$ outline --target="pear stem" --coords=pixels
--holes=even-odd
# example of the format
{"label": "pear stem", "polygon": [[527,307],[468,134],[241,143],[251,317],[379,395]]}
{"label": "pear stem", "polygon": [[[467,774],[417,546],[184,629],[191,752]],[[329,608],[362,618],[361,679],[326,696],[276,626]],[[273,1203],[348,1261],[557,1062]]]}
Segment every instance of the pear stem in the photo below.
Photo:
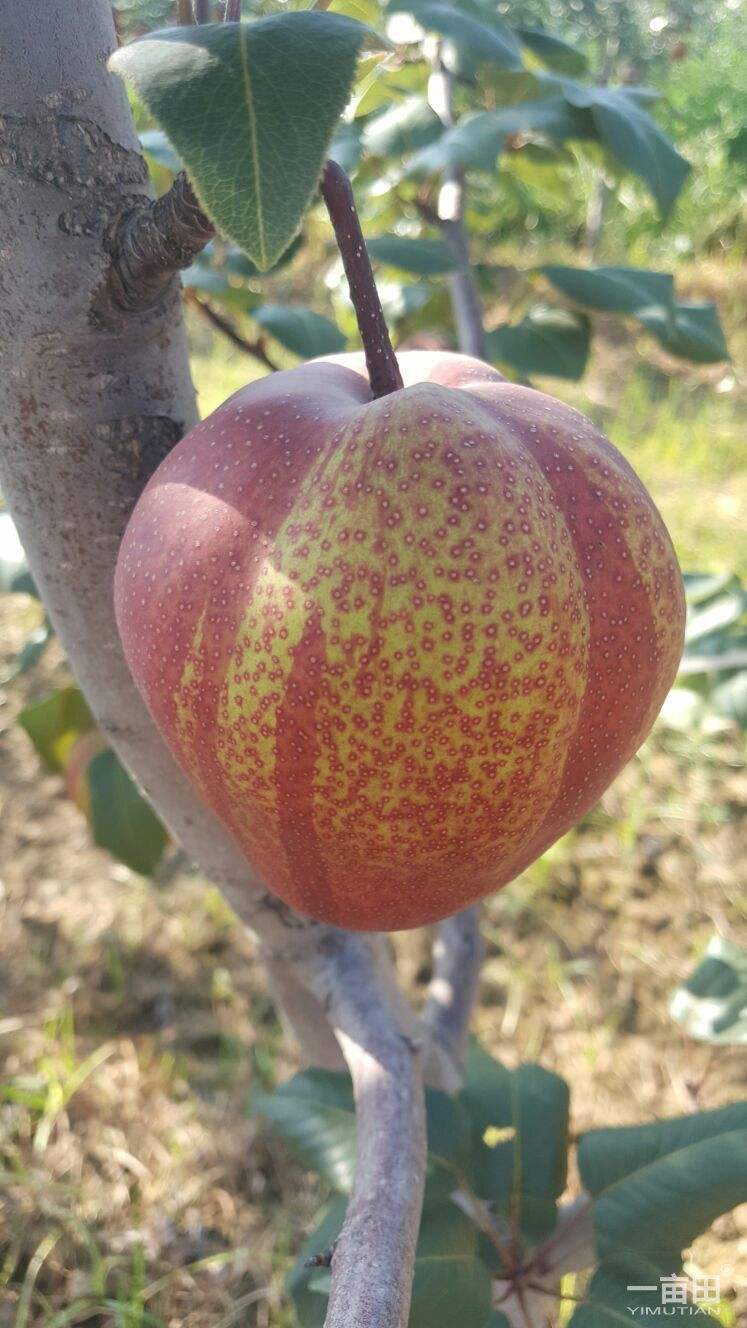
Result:
{"label": "pear stem", "polygon": [[403,381],[388,331],[360,223],[349,178],[338,164],[330,160],[325,165],[320,185],[320,191],[328,211],[342,259],[362,341],[371,388],[375,399],[403,389]]}

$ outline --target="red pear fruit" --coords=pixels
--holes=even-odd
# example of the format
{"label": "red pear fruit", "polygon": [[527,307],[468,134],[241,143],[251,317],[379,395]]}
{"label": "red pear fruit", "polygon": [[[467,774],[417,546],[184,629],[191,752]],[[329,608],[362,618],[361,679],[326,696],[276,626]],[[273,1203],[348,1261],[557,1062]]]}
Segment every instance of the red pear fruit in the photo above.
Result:
{"label": "red pear fruit", "polygon": [[202,798],[233,833],[272,891],[305,914],[348,928],[382,930],[412,927],[449,915],[512,879],[584,815],[644,741],[675,675],[682,645],[685,610],[681,577],[670,539],[652,500],[623,457],[584,417],[545,394],[510,383],[477,360],[454,354],[410,352],[399,357],[405,389],[373,400],[361,355],[322,360],[251,383],[190,432],[159,467],[136,506],[122,543],[114,586],[117,618],[127,660],[155,721]]}

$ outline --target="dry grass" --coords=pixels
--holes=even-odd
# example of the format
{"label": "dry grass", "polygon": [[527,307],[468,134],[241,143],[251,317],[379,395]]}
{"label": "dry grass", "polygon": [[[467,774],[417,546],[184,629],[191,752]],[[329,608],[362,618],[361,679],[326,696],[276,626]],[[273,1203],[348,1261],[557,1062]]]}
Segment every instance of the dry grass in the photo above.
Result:
{"label": "dry grass", "polygon": [[[282,1328],[291,1322],[281,1291],[282,1272],[322,1198],[266,1128],[246,1111],[251,1084],[268,1084],[290,1072],[294,1060],[266,996],[252,946],[213,890],[186,874],[148,884],[90,846],[85,825],[51,776],[44,776],[12,718],[24,692],[43,693],[63,668],[50,659],[40,675],[5,694],[0,749],[3,788],[0,1016],[0,1299],[2,1328],[46,1328],[71,1321],[126,1328],[147,1324],[202,1328],[242,1321]],[[713,925],[739,930],[739,890],[747,865],[739,818],[747,804],[747,784],[736,736],[727,732],[700,740],[660,734],[626,770],[585,825],[487,906],[485,932],[490,943],[474,1030],[506,1062],[536,1058],[567,1076],[573,1085],[573,1127],[629,1122],[721,1104],[743,1093],[743,1056],[690,1042],[667,1018],[668,995],[699,954]],[[747,1285],[747,1209],[720,1221],[693,1253],[699,1268],[718,1273],[735,1312],[738,1278]],[[416,987],[428,977],[425,938],[414,933],[399,939],[403,967]],[[3,626],[13,648],[14,616],[6,610]]]}
{"label": "dry grass", "polygon": [[[56,1328],[80,1322],[99,1328],[223,1328],[234,1323],[289,1328],[291,1315],[282,1293],[282,1275],[324,1196],[246,1106],[252,1085],[268,1085],[293,1071],[293,1054],[269,1002],[251,944],[213,890],[181,870],[146,883],[91,846],[84,821],[63,797],[60,781],[43,773],[13,717],[26,698],[43,696],[65,675],[56,647],[34,672],[0,690],[0,1319],[1,1328]],[[744,1093],[743,1058],[729,1048],[712,1049],[688,1040],[667,1018],[669,992],[694,963],[714,925],[739,933],[739,890],[747,867],[744,827],[747,782],[736,732],[707,735],[658,734],[623,774],[584,825],[487,906],[485,928],[489,949],[474,1030],[506,1062],[536,1058],[567,1076],[573,1089],[573,1128],[639,1120],[718,1105]],[[608,341],[583,394],[656,490],[690,566],[734,566],[733,537],[745,504],[734,446],[736,388],[719,396],[697,373],[655,395],[656,369]],[[720,1220],[691,1254],[699,1268],[722,1276],[725,1324],[747,1309],[747,1208]],[[203,405],[211,405],[249,376],[246,361],[220,355],[206,342],[196,358]],[[1,665],[17,651],[34,609],[19,597],[0,604]],[[403,969],[416,990],[428,976],[424,937],[412,933],[399,941]]]}

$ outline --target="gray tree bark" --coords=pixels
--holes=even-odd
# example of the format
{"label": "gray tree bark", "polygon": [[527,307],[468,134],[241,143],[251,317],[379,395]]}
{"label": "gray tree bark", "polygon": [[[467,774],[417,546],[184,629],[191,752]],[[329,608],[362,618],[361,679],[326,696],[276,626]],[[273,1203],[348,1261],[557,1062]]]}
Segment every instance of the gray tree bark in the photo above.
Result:
{"label": "gray tree bark", "polygon": [[405,1328],[424,1173],[422,1058],[433,1082],[452,1090],[457,1082],[453,1064],[433,1043],[417,1054],[418,1026],[397,985],[385,941],[353,936],[294,915],[267,892],[223,827],[198,800],[157,733],[129,675],[120,647],[113,614],[112,581],[119,543],[131,509],[154,468],[196,419],[176,276],[145,307],[123,312],[112,299],[113,258],[122,225],[148,194],[147,177],[121,83],[105,67],[116,40],[110,9],[98,0],[50,0],[33,7],[11,0],[0,7],[0,487],[16,523],[40,592],[97,721],[172,833],[257,934],[288,1017],[310,1061],[350,1067],[364,1130],[351,1209],[333,1258],[328,1328]]}
{"label": "gray tree bark", "polygon": [[[461,352],[484,360],[486,356],[485,333],[480,302],[471,265],[465,220],[465,173],[460,167],[449,167],[444,170],[438,199],[437,212],[444,240],[451,251],[455,268],[448,278],[448,282],[458,347]],[[442,61],[442,42],[433,40],[431,58],[432,70],[428,83],[428,102],[446,129],[454,126],[452,76]]]}

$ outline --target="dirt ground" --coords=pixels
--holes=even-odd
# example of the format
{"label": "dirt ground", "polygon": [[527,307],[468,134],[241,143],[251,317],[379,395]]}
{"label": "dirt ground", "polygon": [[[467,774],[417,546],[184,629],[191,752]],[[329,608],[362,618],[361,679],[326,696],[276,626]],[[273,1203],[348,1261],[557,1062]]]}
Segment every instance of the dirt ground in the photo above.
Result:
{"label": "dirt ground", "polygon": [[[44,774],[14,716],[26,698],[41,697],[68,676],[56,645],[39,667],[0,690],[0,1325],[21,1328],[68,1324],[223,1328],[238,1322],[284,1328],[292,1322],[281,1278],[324,1198],[267,1127],[247,1110],[252,1085],[266,1086],[294,1071],[294,1050],[279,1028],[250,942],[214,890],[172,861],[155,882],[143,881],[91,845],[85,821],[63,795],[60,779]],[[713,928],[740,935],[739,893],[747,865],[744,825],[747,781],[736,731],[685,736],[660,729],[582,827],[484,908],[488,953],[473,1027],[488,1048],[509,1063],[529,1058],[561,1072],[572,1082],[572,1128],[639,1121],[729,1102],[745,1092],[744,1054],[690,1041],[667,1016],[668,996],[696,960]],[[691,1267],[721,1276],[724,1324],[747,1315],[747,1206],[721,1219],[691,1252]],[[30,601],[15,596],[0,602],[3,666],[19,647],[34,611]],[[417,996],[428,976],[427,938],[412,932],[398,941],[403,972]]]}

